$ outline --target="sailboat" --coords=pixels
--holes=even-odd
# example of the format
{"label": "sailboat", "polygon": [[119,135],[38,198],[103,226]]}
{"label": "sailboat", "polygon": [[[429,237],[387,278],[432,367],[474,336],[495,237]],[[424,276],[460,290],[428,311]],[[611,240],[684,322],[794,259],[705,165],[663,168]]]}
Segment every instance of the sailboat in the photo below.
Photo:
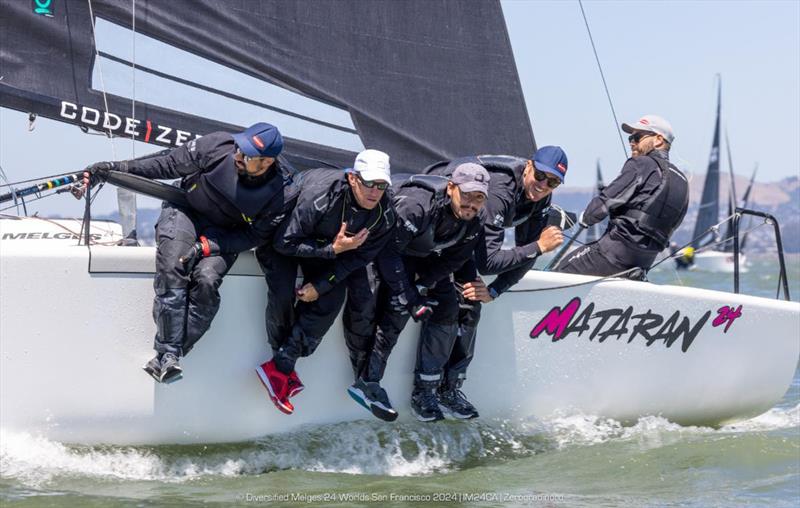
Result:
{"label": "sailboat", "polygon": [[[499,1],[367,2],[251,2],[94,0],[51,4],[0,0],[0,32],[15,45],[2,47],[0,105],[110,135],[128,137],[169,148],[215,130],[236,131],[254,121],[271,121],[285,132],[285,163],[301,169],[321,166],[346,167],[361,147],[379,148],[391,154],[393,170],[415,171],[434,161],[474,153],[528,154],[535,145]],[[150,315],[155,248],[111,245],[128,232],[104,223],[81,221],[87,239],[74,222],[3,216],[0,229],[0,427],[71,443],[203,443],[240,441],[317,424],[369,418],[345,393],[352,379],[340,324],[336,324],[313,356],[301,360],[297,369],[307,388],[294,401],[296,413],[287,417],[273,408],[253,369],[270,355],[264,332],[265,282],[252,253],[242,254],[221,287],[222,306],[206,336],[182,362],[185,379],[172,385],[155,384],[140,368],[149,357],[155,328]],[[558,413],[585,413],[627,421],[654,414],[685,424],[717,424],[758,415],[778,402],[791,382],[800,352],[796,332],[800,318],[799,303],[699,289],[531,270],[513,290],[484,308],[475,359],[464,387],[485,418],[536,418]],[[406,328],[391,358],[383,383],[403,417],[407,419],[418,326]],[[37,191],[43,196],[58,189],[61,178]],[[257,85],[244,92],[239,87],[246,81]],[[18,203],[26,193],[11,189]]]}
{"label": "sailboat", "polygon": [[[691,258],[691,267],[698,270],[711,272],[734,273],[733,244],[733,232],[732,221],[725,222],[724,235],[720,236],[717,229],[711,228],[719,223],[719,208],[720,194],[719,190],[721,98],[721,81],[719,79],[717,109],[714,133],[708,167],[691,246],[695,252]],[[733,165],[727,130],[725,136],[730,178],[728,196],[727,217],[732,217],[737,203]],[[739,273],[747,271],[746,257],[739,251]]]}

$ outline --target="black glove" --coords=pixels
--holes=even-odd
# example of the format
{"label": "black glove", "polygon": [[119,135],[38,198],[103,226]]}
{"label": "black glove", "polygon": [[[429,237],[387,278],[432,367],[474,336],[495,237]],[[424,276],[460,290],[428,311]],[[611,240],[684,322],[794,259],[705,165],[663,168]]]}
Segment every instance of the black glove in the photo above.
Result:
{"label": "black glove", "polygon": [[205,236],[200,236],[199,241],[193,244],[178,260],[184,265],[193,265],[201,259],[205,257],[215,256],[220,254],[219,246],[212,240],[207,239]]}
{"label": "black glove", "polygon": [[112,171],[124,171],[121,164],[117,162],[112,162],[105,161],[92,164],[84,170],[89,173],[93,181],[96,179],[104,182],[109,172]]}

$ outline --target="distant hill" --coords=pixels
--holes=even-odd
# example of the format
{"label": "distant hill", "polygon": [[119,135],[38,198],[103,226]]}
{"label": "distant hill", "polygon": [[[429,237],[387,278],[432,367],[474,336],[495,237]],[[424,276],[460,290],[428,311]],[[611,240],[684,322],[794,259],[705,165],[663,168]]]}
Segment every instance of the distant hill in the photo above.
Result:
{"label": "distant hill", "polygon": [[[785,252],[800,252],[800,178],[795,176],[771,183],[756,182],[751,193],[751,208],[772,214],[779,220]],[[673,239],[682,244],[689,241],[693,232],[696,215],[704,181],[704,174],[690,174],[690,206],[685,220]],[[592,196],[592,187],[565,187],[557,189],[554,193],[554,202],[567,210],[579,212],[585,208]],[[154,228],[161,209],[149,208],[138,209],[138,232],[140,243],[154,245]],[[771,227],[762,226],[753,232],[748,241],[748,249],[752,252],[761,252],[773,250],[775,246]],[[737,192],[741,195],[746,188],[749,178],[737,175],[735,181]],[[727,208],[727,199],[723,199],[720,208],[720,221],[724,218]],[[724,173],[721,177],[720,189],[727,189],[729,177]],[[120,216],[116,212],[105,217],[99,217],[118,221]],[[743,227],[747,227],[747,220],[743,220]],[[611,175],[606,175],[609,182]]]}

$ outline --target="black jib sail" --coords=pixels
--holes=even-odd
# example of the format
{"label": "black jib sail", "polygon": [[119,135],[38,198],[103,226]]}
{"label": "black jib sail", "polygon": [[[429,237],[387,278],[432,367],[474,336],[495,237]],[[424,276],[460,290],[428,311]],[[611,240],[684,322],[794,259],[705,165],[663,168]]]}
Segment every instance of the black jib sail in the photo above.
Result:
{"label": "black jib sail", "polygon": [[720,155],[720,125],[721,103],[721,81],[718,81],[718,99],[714,133],[706,177],[693,235],[692,247],[696,249],[704,246],[715,239],[708,230],[718,222],[719,210],[719,177]]}
{"label": "black jib sail", "polygon": [[[256,1],[173,0],[161,2],[128,0],[46,1],[0,0],[0,106],[164,146],[180,145],[195,136],[218,130],[235,130],[259,120],[276,124],[286,133],[286,158],[300,169],[325,164],[342,167],[351,164],[355,151],[369,146],[391,154],[393,169],[415,172],[434,161],[474,153],[530,154],[535,144],[499,1],[423,0],[292,0]],[[224,112],[248,107],[249,116],[232,117]],[[163,88],[177,89],[164,97],[158,94]],[[255,88],[238,89],[243,82],[255,83]]]}

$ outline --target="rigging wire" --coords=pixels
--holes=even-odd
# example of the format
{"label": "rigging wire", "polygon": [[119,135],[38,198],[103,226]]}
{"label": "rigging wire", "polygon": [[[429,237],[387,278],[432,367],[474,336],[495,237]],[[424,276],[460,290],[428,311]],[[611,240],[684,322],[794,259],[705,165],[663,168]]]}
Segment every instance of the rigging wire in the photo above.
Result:
{"label": "rigging wire", "polygon": [[[110,112],[109,109],[107,95],[99,52],[96,40],[96,32],[95,19],[92,6],[92,0],[87,0],[89,9],[90,21],[92,28],[92,40],[95,51],[95,60],[99,75],[104,106],[107,117]],[[112,156],[113,160],[117,160],[116,149],[113,133],[109,126],[107,136],[110,141],[112,149]]]}
{"label": "rigging wire", "polygon": [[619,137],[626,160],[628,157],[627,147],[619,127],[620,124],[617,117],[615,109],[606,80],[593,38],[583,6],[582,0],[578,0],[579,5],[591,44],[594,55],[608,100],[614,120],[614,125]]}

